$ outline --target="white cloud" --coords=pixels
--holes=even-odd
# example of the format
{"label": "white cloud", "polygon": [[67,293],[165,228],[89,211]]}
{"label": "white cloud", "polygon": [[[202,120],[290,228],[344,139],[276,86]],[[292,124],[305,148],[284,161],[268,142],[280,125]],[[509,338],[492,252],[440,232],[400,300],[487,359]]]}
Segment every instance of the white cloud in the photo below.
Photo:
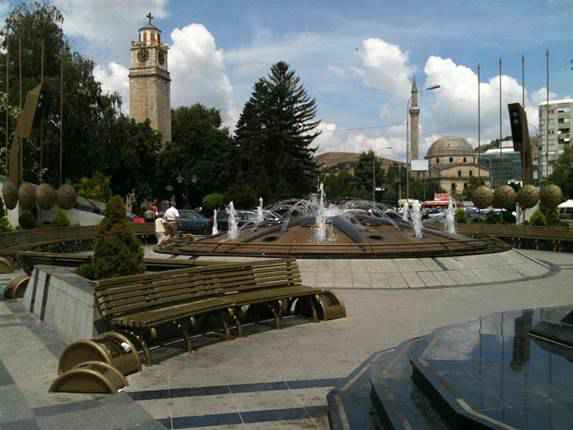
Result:
{"label": "white cloud", "polygon": [[[425,103],[421,107],[424,126],[430,133],[456,135],[468,138],[475,138],[477,134],[477,74],[471,69],[463,65],[458,65],[452,59],[430,56],[425,64],[426,84],[440,84],[441,88],[433,92],[431,96],[426,98]],[[499,76],[495,76],[487,81],[480,82],[481,122],[481,131],[482,143],[486,143],[490,140],[499,137],[499,114],[500,110],[499,91]],[[522,86],[515,78],[502,74],[501,80],[502,98],[501,112],[502,116],[502,136],[507,136],[511,134],[507,104],[517,102],[522,103]],[[538,120],[538,114],[539,90],[530,95],[526,89],[525,94],[525,106],[528,116],[530,128],[536,128]]]}
{"label": "white cloud", "polygon": [[64,30],[66,34],[84,38],[89,41],[103,46],[125,50],[126,44],[117,44],[117,41],[128,41],[134,39],[137,29],[146,22],[145,15],[150,11],[156,18],[165,18],[168,14],[168,0],[52,0],[53,4],[61,10],[64,16]]}
{"label": "white cloud", "polygon": [[128,75],[129,71],[126,66],[112,62],[107,65],[96,65],[93,72],[95,79],[101,83],[103,92],[108,93],[112,93],[117,92],[121,96],[123,104],[122,105],[122,110],[127,113],[129,109],[128,103],[129,101],[129,86]]}
{"label": "white cloud", "polygon": [[209,107],[215,107],[220,110],[224,121],[226,125],[233,126],[238,117],[233,100],[233,88],[225,71],[224,52],[216,46],[215,37],[201,24],[192,24],[185,27],[176,29],[170,34],[173,42],[169,52],[169,62],[172,79],[172,106],[187,105],[195,103],[201,103]]}
{"label": "white cloud", "polygon": [[[201,24],[191,24],[182,28],[176,28],[171,35],[173,43],[170,47],[168,61],[172,79],[171,86],[171,99],[172,107],[201,103],[208,107],[214,107],[220,110],[225,125],[232,128],[238,118],[233,101],[233,89],[225,71],[223,50],[217,48],[215,40],[211,33]],[[122,97],[126,112],[127,108],[129,90],[128,67],[112,62],[105,65],[98,65],[94,70],[94,77],[101,82],[103,90],[107,92],[118,92]]]}
{"label": "white cloud", "polygon": [[317,149],[317,153],[333,152],[366,152],[372,150],[378,155],[387,158],[399,160],[405,159],[405,141],[403,137],[405,130],[405,124],[398,125],[384,128],[375,132],[364,130],[352,130],[339,129],[335,123],[326,122],[322,121],[319,127],[322,133],[313,143]]}
{"label": "white cloud", "polygon": [[[411,88],[411,78],[415,69],[408,61],[408,54],[395,45],[378,38],[371,38],[362,41],[359,53],[362,64],[361,67],[352,67],[353,72],[368,86],[382,91],[386,96],[385,103],[381,110],[380,115],[386,122],[391,124],[402,120],[405,107]],[[401,109],[396,109],[397,105]]]}

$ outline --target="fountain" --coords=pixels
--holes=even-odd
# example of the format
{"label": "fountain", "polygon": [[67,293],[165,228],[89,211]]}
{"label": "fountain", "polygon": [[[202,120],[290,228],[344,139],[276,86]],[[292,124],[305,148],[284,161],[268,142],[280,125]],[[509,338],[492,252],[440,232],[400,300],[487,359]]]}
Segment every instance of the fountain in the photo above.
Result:
{"label": "fountain", "polygon": [[446,215],[446,220],[447,232],[450,234],[455,235],[456,233],[455,218],[455,206],[452,198],[450,197],[449,199],[447,212]]}
{"label": "fountain", "polygon": [[424,237],[422,231],[423,227],[422,223],[420,206],[420,202],[416,200],[412,205],[412,211],[411,216],[416,239],[420,240]]}
{"label": "fountain", "polygon": [[317,242],[324,242],[326,239],[326,210],[324,204],[324,185],[321,181],[319,189],[320,191],[320,196],[316,213],[315,220],[316,230],[315,237]]}
{"label": "fountain", "polygon": [[263,205],[263,199],[261,196],[259,199],[259,205],[257,208],[257,213],[256,224],[259,225],[263,223],[264,222]]}
{"label": "fountain", "polygon": [[403,206],[402,219],[404,222],[408,222],[408,218],[409,204],[408,200],[405,200]]}
{"label": "fountain", "polygon": [[233,201],[231,201],[228,206],[227,210],[228,216],[228,238],[231,240],[237,240],[239,237],[239,232],[237,220],[237,216]]}
{"label": "fountain", "polygon": [[218,235],[219,231],[218,229],[217,214],[217,209],[215,209],[213,213],[213,222],[212,231],[212,235]]}
{"label": "fountain", "polygon": [[[318,193],[306,199],[290,199],[277,202],[270,209],[284,215],[281,221],[266,220],[245,224],[239,230],[234,205],[231,201],[227,208],[229,227],[228,234],[219,234],[191,241],[182,237],[156,248],[157,252],[175,255],[210,256],[236,256],[294,258],[360,258],[429,257],[498,252],[508,249],[505,245],[487,238],[473,239],[455,235],[453,202],[450,202],[449,217],[453,231],[448,223],[448,232],[422,226],[419,202],[412,205],[412,222],[406,222],[389,209],[369,201],[351,200],[337,205],[326,201],[324,185],[320,184]],[[404,202],[404,218],[408,218],[408,202]],[[262,201],[259,199],[258,214],[262,209]]]}
{"label": "fountain", "polygon": [[519,225],[523,223],[523,212],[519,203],[520,202],[516,202],[516,214],[515,219],[516,225]]}

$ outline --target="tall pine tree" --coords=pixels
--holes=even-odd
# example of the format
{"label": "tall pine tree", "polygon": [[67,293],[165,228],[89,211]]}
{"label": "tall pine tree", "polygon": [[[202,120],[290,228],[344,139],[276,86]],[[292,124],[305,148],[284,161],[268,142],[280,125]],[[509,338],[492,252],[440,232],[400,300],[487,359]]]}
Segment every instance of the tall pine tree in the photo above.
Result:
{"label": "tall pine tree", "polygon": [[317,167],[313,157],[315,149],[311,147],[313,141],[320,133],[317,129],[320,121],[316,119],[317,106],[315,100],[309,97],[295,72],[284,61],[271,66],[270,74],[256,82],[253,93],[244,108],[237,125],[236,136],[241,162],[241,178],[267,199],[300,196],[312,191],[317,173]]}

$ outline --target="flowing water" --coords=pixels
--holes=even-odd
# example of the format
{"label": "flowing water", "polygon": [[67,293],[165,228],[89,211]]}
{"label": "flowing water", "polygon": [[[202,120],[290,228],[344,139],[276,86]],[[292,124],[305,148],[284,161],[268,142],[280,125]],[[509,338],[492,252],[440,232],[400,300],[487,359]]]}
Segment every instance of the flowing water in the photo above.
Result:
{"label": "flowing water", "polygon": [[447,230],[449,234],[456,234],[455,217],[455,207],[454,202],[452,198],[450,198],[448,203],[448,207],[446,215],[446,222]]}
{"label": "flowing water", "polygon": [[422,217],[420,207],[420,202],[415,200],[412,204],[412,211],[411,216],[416,239],[423,239],[422,227],[423,229],[422,221]]}
{"label": "flowing water", "polygon": [[232,200],[227,207],[228,219],[228,238],[232,240],[237,240],[239,236],[239,232],[237,220],[237,214]]}
{"label": "flowing water", "polygon": [[213,222],[212,231],[212,235],[216,235],[219,233],[217,219],[217,210],[215,209],[213,213]]}

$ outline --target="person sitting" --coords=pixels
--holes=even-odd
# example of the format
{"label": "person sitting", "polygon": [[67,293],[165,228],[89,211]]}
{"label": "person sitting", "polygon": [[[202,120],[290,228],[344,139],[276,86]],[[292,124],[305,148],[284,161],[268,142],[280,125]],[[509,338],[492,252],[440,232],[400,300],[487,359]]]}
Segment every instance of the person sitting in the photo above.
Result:
{"label": "person sitting", "polygon": [[157,217],[155,221],[155,232],[157,240],[157,244],[160,245],[166,240],[167,240],[169,235],[167,229],[167,224],[165,220],[161,217]]}

